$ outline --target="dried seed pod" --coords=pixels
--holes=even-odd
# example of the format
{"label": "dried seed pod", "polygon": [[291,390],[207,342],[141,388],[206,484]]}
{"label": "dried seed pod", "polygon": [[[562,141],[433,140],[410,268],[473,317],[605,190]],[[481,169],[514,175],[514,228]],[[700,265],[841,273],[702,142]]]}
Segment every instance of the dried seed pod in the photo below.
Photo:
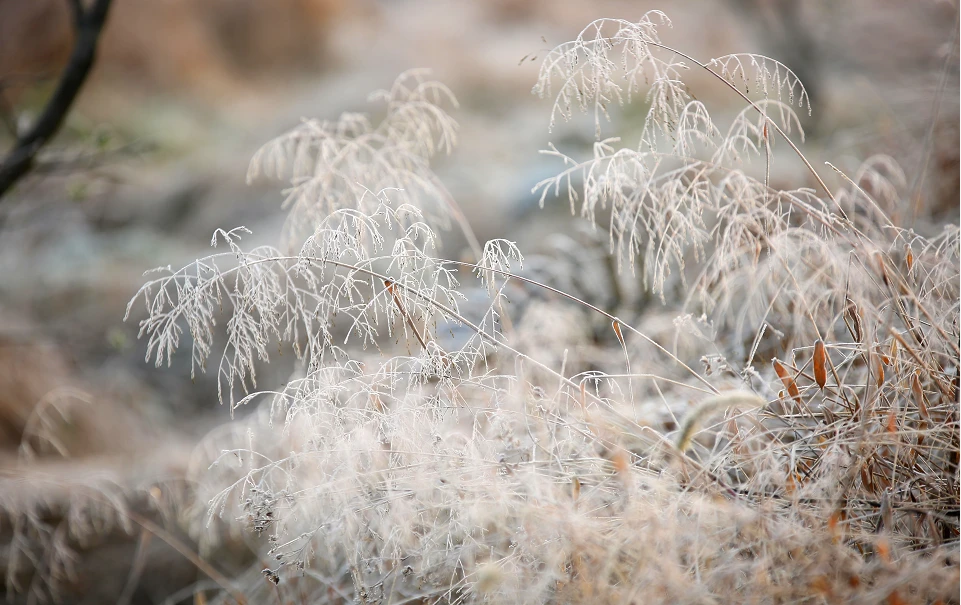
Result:
{"label": "dried seed pod", "polygon": [[877,379],[876,386],[880,389],[884,382],[885,377],[884,364],[884,360],[882,355],[876,354],[871,356],[873,358],[874,362]]}
{"label": "dried seed pod", "polygon": [[863,334],[861,325],[860,310],[857,304],[851,299],[846,297],[847,304],[845,308],[844,319],[849,331],[856,342],[861,343]]}
{"label": "dried seed pod", "polygon": [[797,385],[794,379],[788,370],[779,360],[775,359],[773,363],[775,371],[785,387],[787,391],[796,401],[800,402],[800,393]]}
{"label": "dried seed pod", "polygon": [[912,381],[911,388],[921,417],[926,420],[930,420],[930,417],[926,403],[926,399],[917,373],[912,376]]}
{"label": "dried seed pod", "polygon": [[933,516],[929,513],[925,515],[926,533],[931,539],[934,546],[941,546],[941,532]]}
{"label": "dried seed pod", "polygon": [[615,319],[612,323],[612,326],[618,340],[622,347],[626,347],[625,341],[620,328],[619,322]]}
{"label": "dried seed pod", "polygon": [[735,447],[738,441],[739,442],[741,438],[738,425],[736,419],[732,417],[728,419],[726,430],[731,436],[730,438]]}
{"label": "dried seed pod", "polygon": [[843,530],[840,523],[844,520],[844,514],[843,510],[836,510],[829,516],[828,523],[828,528],[832,537],[832,541],[836,543],[843,535]]}
{"label": "dried seed pod", "polygon": [[871,478],[871,474],[868,469],[866,465],[862,465],[859,470],[862,483],[866,490],[873,491],[874,487]]}
{"label": "dried seed pod", "polygon": [[818,339],[815,344],[813,362],[814,376],[819,388],[823,390],[825,386],[827,378],[827,372],[826,368],[827,356],[824,343],[821,339]]}
{"label": "dried seed pod", "polygon": [[[875,545],[875,550],[882,562],[886,564],[891,562],[891,548],[887,539],[882,537],[877,542]],[[898,597],[897,596],[897,591],[893,590],[889,596],[886,602],[900,604],[905,602]],[[884,497],[882,494],[882,521],[888,516],[883,509],[884,505]]]}
{"label": "dried seed pod", "polygon": [[821,575],[815,577],[810,584],[810,588],[813,593],[823,597],[831,597],[834,593],[830,582],[826,576]]}
{"label": "dried seed pod", "polygon": [[877,263],[879,273],[883,281],[886,286],[890,286],[890,282],[887,273],[885,265],[885,261],[883,256],[881,252],[876,252],[874,256]]}
{"label": "dried seed pod", "polygon": [[785,482],[784,486],[786,494],[791,495],[796,491],[797,486],[797,482],[794,473],[789,473]]}
{"label": "dried seed pod", "polygon": [[922,348],[927,347],[927,340],[922,329],[920,325],[915,325],[910,328],[912,335],[916,341]]}
{"label": "dried seed pod", "polygon": [[611,455],[611,460],[615,473],[623,478],[629,469],[630,465],[630,461],[628,453],[623,448],[619,448]]}

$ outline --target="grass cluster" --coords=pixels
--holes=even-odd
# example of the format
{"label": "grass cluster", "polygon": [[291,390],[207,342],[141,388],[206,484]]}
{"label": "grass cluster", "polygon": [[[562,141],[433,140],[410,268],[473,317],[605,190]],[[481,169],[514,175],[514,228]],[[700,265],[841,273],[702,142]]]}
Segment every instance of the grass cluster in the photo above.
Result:
{"label": "grass cluster", "polygon": [[[535,92],[551,101],[551,124],[583,110],[595,115],[597,139],[590,156],[581,160],[551,147],[559,173],[534,187],[543,204],[563,196],[593,229],[579,241],[558,241],[553,252],[527,258],[506,239],[478,244],[451,196],[429,167],[432,155],[452,149],[457,133],[452,92],[420,70],[406,73],[376,98],[387,105],[382,123],[352,113],[332,121],[308,121],[255,156],[250,174],[290,178],[288,225],[278,246],[246,249],[243,228],[215,233],[213,244],[227,248],[178,270],[161,269],[133,299],[127,315],[142,313],[141,333],[157,366],[189,346],[195,370],[217,372],[222,402],[255,410],[211,433],[195,453],[189,476],[207,516],[192,529],[205,550],[242,528],[258,560],[247,572],[206,591],[206,602],[295,603],[348,602],[375,603],[956,603],[959,578],[959,231],[956,224],[926,235],[899,223],[906,179],[892,160],[872,157],[854,175],[816,169],[791,137],[803,138],[795,110],[809,111],[804,87],[787,67],[765,56],[731,55],[701,62],[663,43],[657,32],[671,22],[657,11],[636,22],[598,20],[545,56]],[[688,70],[704,70],[743,102],[743,110],[719,124],[683,81]],[[610,106],[633,102],[647,107],[642,135],[634,145],[600,135]],[[258,390],[256,368],[285,348],[297,355],[299,370],[281,389]],[[675,319],[670,329],[649,325],[623,292],[639,286],[652,291]],[[771,184],[771,165],[784,153],[803,163],[813,188],[782,189]],[[472,261],[438,259],[437,240],[451,227],[464,230]]]}

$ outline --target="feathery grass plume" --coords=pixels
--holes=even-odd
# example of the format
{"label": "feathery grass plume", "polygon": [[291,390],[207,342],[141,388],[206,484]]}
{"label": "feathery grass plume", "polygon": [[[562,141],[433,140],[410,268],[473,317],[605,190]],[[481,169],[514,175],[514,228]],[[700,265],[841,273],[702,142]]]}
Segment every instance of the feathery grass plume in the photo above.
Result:
{"label": "feathery grass plume", "polygon": [[[550,90],[543,81],[555,76],[570,85],[585,74],[634,83],[641,64],[669,84],[670,75],[657,75],[655,53],[688,61],[683,67],[701,68],[729,82],[755,80],[754,93],[778,97],[752,101],[737,115],[722,142],[705,106],[662,103],[655,93],[638,149],[615,147],[616,138],[598,142],[592,159],[580,162],[551,147],[547,153],[562,158],[565,170],[535,187],[542,197],[566,187],[571,204],[582,199],[581,213],[594,222],[600,208],[610,207],[610,243],[619,257],[642,258],[644,281],[664,298],[672,268],[679,270],[679,286],[690,292],[686,306],[700,305],[734,344],[730,351],[740,357],[739,344],[757,333],[748,361],[754,357],[761,334],[754,326],[777,326],[789,351],[803,342],[820,342],[813,378],[802,367],[792,372],[775,359],[773,366],[791,397],[781,408],[758,416],[749,434],[758,446],[716,451],[718,467],[772,496],[803,487],[818,497],[802,501],[806,506],[835,500],[851,508],[851,519],[873,519],[886,490],[898,490],[905,513],[895,515],[909,542],[929,545],[957,539],[958,498],[941,489],[957,485],[958,266],[956,224],[931,238],[896,227],[888,213],[907,203],[901,170],[886,158],[870,158],[839,193],[806,189],[777,191],[769,183],[773,129],[799,151],[786,135],[799,125],[790,104],[807,105],[806,94],[791,72],[768,60],[732,55],[702,63],[661,43],[646,22],[636,27],[618,22],[595,23],[576,42],[559,46],[549,70],[543,71],[538,91]],[[896,436],[914,421],[906,398],[914,375],[928,377],[930,387],[947,405],[936,431],[939,445],[930,451],[911,447],[907,465],[905,439],[914,445],[919,437],[874,437],[877,424]],[[856,476],[842,477],[833,448],[857,447],[860,463]],[[943,513],[940,537],[920,528],[919,518],[939,514]],[[756,371],[724,352],[724,366],[744,377]],[[753,157],[765,160],[764,179],[756,178],[740,163]],[[618,89],[618,84],[593,81],[586,90],[602,103],[604,90]],[[660,153],[653,131],[675,139],[674,154]],[[826,343],[840,333],[843,317],[858,341]],[[704,267],[689,286],[683,269],[690,258]],[[763,448],[785,459],[758,467],[758,453]],[[838,384],[819,395],[802,382],[825,386],[828,371]],[[625,53],[620,73],[606,54],[617,49]],[[928,255],[920,266],[916,249],[945,251],[942,257]],[[554,106],[570,107],[562,90]],[[747,452],[741,463],[730,465],[738,451]],[[609,38],[599,34],[605,25],[615,28]],[[894,361],[888,351],[908,351]],[[694,155],[701,148],[712,154],[707,158]],[[575,172],[581,176],[577,190],[572,184]],[[745,78],[748,66],[758,73]],[[824,346],[838,353],[827,356]]]}
{"label": "feathery grass plume", "polygon": [[758,408],[763,406],[767,403],[754,393],[739,391],[721,393],[702,402],[686,416],[675,442],[677,449],[682,453],[690,447],[692,437],[701,427],[704,420],[711,414],[720,410],[744,406],[751,408]]}
{"label": "feathery grass plume", "polygon": [[289,212],[282,239],[286,246],[295,246],[332,212],[347,207],[369,212],[376,208],[377,201],[365,195],[365,190],[393,189],[399,203],[413,205],[420,209],[431,226],[445,228],[454,217],[478,254],[477,241],[452,197],[430,168],[430,159],[438,153],[450,153],[457,141],[457,124],[444,108],[444,104],[457,108],[456,98],[446,86],[429,78],[430,70],[414,69],[401,73],[389,89],[372,93],[370,101],[384,103],[387,115],[375,127],[364,114],[346,113],[334,121],[304,120],[301,125],[263,146],[251,160],[247,175],[248,183],[262,176],[291,180],[283,207]]}

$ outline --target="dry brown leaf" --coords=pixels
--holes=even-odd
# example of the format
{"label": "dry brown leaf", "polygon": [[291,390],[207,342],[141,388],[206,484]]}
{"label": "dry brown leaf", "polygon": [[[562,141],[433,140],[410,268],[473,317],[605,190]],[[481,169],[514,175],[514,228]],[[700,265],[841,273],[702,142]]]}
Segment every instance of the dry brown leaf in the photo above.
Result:
{"label": "dry brown leaf", "polygon": [[615,472],[619,475],[623,476],[626,473],[630,466],[630,462],[629,457],[626,451],[620,448],[618,448],[611,457]]}

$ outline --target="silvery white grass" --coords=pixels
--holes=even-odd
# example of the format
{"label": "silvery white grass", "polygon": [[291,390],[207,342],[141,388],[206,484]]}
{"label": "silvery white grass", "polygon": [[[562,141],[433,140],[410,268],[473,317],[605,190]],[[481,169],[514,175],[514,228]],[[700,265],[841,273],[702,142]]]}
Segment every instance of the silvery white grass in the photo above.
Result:
{"label": "silvery white grass", "polygon": [[[602,306],[617,298],[556,287],[549,277],[571,271],[561,256],[524,267],[520,249],[505,239],[474,246],[475,263],[436,258],[437,235],[455,221],[471,237],[469,227],[428,162],[436,152],[450,152],[456,136],[452,92],[420,71],[408,72],[377,98],[387,102],[387,117],[376,127],[356,113],[331,122],[308,121],[257,152],[249,175],[289,178],[287,227],[279,247],[244,248],[242,228],[217,231],[211,243],[225,250],[152,277],[130,304],[128,315],[139,312],[150,359],[160,366],[189,341],[193,371],[217,371],[221,401],[256,411],[213,432],[197,450],[191,472],[208,517],[196,533],[209,547],[224,524],[245,526],[259,562],[216,597],[228,603],[241,591],[249,602],[578,602],[928,602],[955,598],[958,578],[958,227],[927,237],[891,219],[903,199],[904,176],[888,158],[872,158],[853,176],[814,167],[791,137],[803,138],[796,110],[810,111],[806,91],[790,69],[767,57],[737,54],[700,62],[661,41],[666,15],[651,11],[637,22],[599,19],[546,56],[534,91],[552,100],[550,124],[584,110],[595,116],[597,142],[583,161],[552,146],[545,152],[561,162],[558,174],[534,186],[543,203],[560,194],[588,221],[609,233],[599,248],[616,268],[610,286],[635,275],[680,317],[674,324],[688,345],[672,348],[668,336],[637,327],[628,309]],[[682,79],[693,68],[709,73],[745,105],[726,126],[718,124]],[[612,105],[635,102],[649,107],[636,145],[601,135]],[[289,347],[302,363],[288,384],[265,391],[255,372],[278,347]],[[782,190],[771,183],[771,165],[783,151],[799,158],[814,185]],[[442,331],[466,328],[469,337],[445,347]],[[484,304],[466,305],[466,290],[486,296]],[[226,333],[226,347],[214,351],[217,330]],[[638,414],[652,401],[662,414]]]}

